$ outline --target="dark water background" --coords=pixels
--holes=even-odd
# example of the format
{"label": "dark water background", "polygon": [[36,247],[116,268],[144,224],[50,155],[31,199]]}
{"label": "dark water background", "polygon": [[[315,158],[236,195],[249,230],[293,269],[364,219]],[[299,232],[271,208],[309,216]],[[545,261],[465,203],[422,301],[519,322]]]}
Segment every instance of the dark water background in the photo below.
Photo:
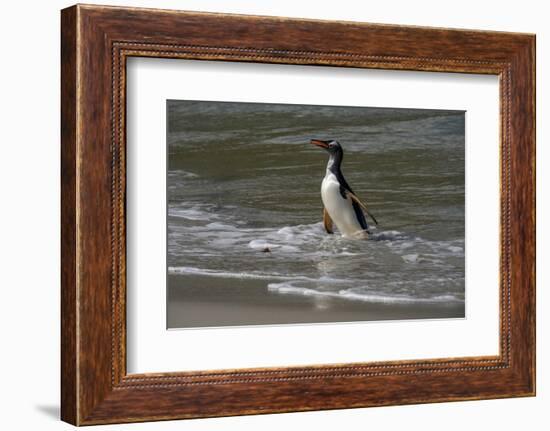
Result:
{"label": "dark water background", "polygon": [[[465,117],[463,111],[422,110],[182,101],[168,101],[168,274],[195,281],[203,277],[219,279],[227,293],[247,279],[260,280],[267,291],[274,295],[323,297],[340,301],[344,299],[354,303],[445,304],[464,303],[465,149]],[[310,138],[337,139],[344,148],[343,172],[356,194],[366,202],[380,225],[371,225],[372,236],[366,241],[341,239],[338,235],[327,235],[322,228],[320,186],[325,173],[327,153],[309,144]]]}

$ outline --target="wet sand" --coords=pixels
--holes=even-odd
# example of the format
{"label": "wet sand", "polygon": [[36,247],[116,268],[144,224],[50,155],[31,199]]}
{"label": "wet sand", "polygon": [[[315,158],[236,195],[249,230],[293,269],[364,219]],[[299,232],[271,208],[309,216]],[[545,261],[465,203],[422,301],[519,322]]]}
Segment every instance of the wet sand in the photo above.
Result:
{"label": "wet sand", "polygon": [[464,304],[454,303],[374,303],[337,298],[276,293],[268,290],[266,280],[243,279],[236,280],[205,276],[185,275],[168,275],[167,328],[186,328],[275,324],[347,322],[417,319],[464,318],[465,314]]}

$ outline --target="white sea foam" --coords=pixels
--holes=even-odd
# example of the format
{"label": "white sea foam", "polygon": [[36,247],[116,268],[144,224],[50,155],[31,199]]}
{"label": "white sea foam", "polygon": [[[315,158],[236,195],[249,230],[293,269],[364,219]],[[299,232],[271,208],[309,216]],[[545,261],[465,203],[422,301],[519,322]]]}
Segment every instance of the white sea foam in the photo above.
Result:
{"label": "white sea foam", "polygon": [[292,282],[288,283],[268,283],[268,290],[282,294],[288,294],[304,296],[311,296],[336,298],[373,303],[394,303],[398,304],[423,303],[459,303],[463,301],[453,295],[440,295],[427,298],[415,297],[404,295],[390,295],[376,294],[365,292],[359,292],[355,289],[344,289],[337,291],[326,291],[303,287],[299,287],[292,284]]}
{"label": "white sea foam", "polygon": [[172,171],[168,170],[168,177],[172,179],[172,178],[176,180],[179,178],[197,178],[199,175],[195,173],[187,171],[182,170]]}
{"label": "white sea foam", "polygon": [[312,278],[303,276],[287,276],[275,273],[271,274],[267,273],[249,272],[238,272],[222,271],[199,268],[182,266],[176,267],[169,267],[167,271],[171,274],[179,274],[198,275],[222,278],[250,279],[261,280],[291,280],[312,281],[316,280]]}
{"label": "white sea foam", "polygon": [[402,258],[404,261],[409,263],[413,263],[417,261],[419,256],[418,254],[409,254],[407,255],[403,255]]}
{"label": "white sea foam", "polygon": [[222,278],[264,280],[272,281],[266,285],[270,292],[303,296],[324,297],[376,303],[460,303],[464,300],[451,294],[438,295],[427,297],[421,297],[402,294],[385,294],[373,293],[363,288],[355,287],[337,290],[325,290],[314,287],[325,286],[349,285],[350,280],[325,277],[314,278],[303,276],[291,276],[275,273],[241,272],[221,271],[191,267],[169,267],[169,274],[177,274],[196,275]]}
{"label": "white sea foam", "polygon": [[[234,279],[264,280],[269,291],[278,294],[300,295],[381,303],[447,303],[463,302],[463,274],[455,273],[452,259],[464,257],[464,241],[460,239],[449,241],[433,241],[395,229],[381,230],[373,229],[368,241],[357,241],[326,234],[321,222],[281,226],[255,226],[245,218],[238,218],[233,209],[209,204],[190,204],[180,203],[170,208],[169,215],[181,219],[170,226],[168,246],[171,260],[168,272],[173,275],[190,275]],[[451,274],[447,277],[431,277],[425,270],[429,268],[439,268],[442,274]],[[406,276],[392,276],[394,268],[398,275],[406,272]]]}
{"label": "white sea foam", "polygon": [[203,211],[199,206],[194,206],[190,208],[175,208],[169,207],[169,216],[182,218],[195,221],[214,219],[218,217],[215,214]]}

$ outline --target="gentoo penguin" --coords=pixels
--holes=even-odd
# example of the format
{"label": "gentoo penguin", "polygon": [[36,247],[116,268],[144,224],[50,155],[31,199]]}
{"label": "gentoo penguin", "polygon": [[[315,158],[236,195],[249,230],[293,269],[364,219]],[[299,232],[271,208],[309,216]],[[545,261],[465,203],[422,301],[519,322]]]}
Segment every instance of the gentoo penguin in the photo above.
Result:
{"label": "gentoo penguin", "polygon": [[368,225],[362,210],[370,216],[377,225],[376,219],[369,212],[365,204],[359,200],[345,179],[341,171],[341,164],[343,156],[343,149],[337,141],[333,140],[326,141],[324,140],[312,139],[310,143],[326,150],[330,155],[326,170],[326,173],[321,186],[321,195],[324,207],[323,214],[323,221],[325,229],[329,234],[333,234],[332,224],[335,224],[343,237],[352,238],[366,239],[369,233],[368,229]]}

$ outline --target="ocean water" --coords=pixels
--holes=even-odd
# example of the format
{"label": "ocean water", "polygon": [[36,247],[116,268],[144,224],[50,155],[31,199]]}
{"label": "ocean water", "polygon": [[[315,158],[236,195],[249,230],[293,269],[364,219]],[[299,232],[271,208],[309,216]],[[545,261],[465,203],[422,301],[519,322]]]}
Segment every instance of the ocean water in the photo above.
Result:
{"label": "ocean water", "polygon": [[[229,292],[245,280],[255,279],[272,295],[319,297],[352,303],[415,304],[464,304],[465,208],[464,172],[465,166],[464,111],[283,105],[184,101],[168,101],[168,273],[172,276],[196,280],[196,276],[218,279]],[[339,234],[327,235],[323,228],[320,189],[328,157],[326,152],[308,143],[313,138],[338,140],[344,149],[343,173],[356,194],[366,203],[379,222],[378,227],[369,220],[371,234],[368,240],[343,239]]]}

